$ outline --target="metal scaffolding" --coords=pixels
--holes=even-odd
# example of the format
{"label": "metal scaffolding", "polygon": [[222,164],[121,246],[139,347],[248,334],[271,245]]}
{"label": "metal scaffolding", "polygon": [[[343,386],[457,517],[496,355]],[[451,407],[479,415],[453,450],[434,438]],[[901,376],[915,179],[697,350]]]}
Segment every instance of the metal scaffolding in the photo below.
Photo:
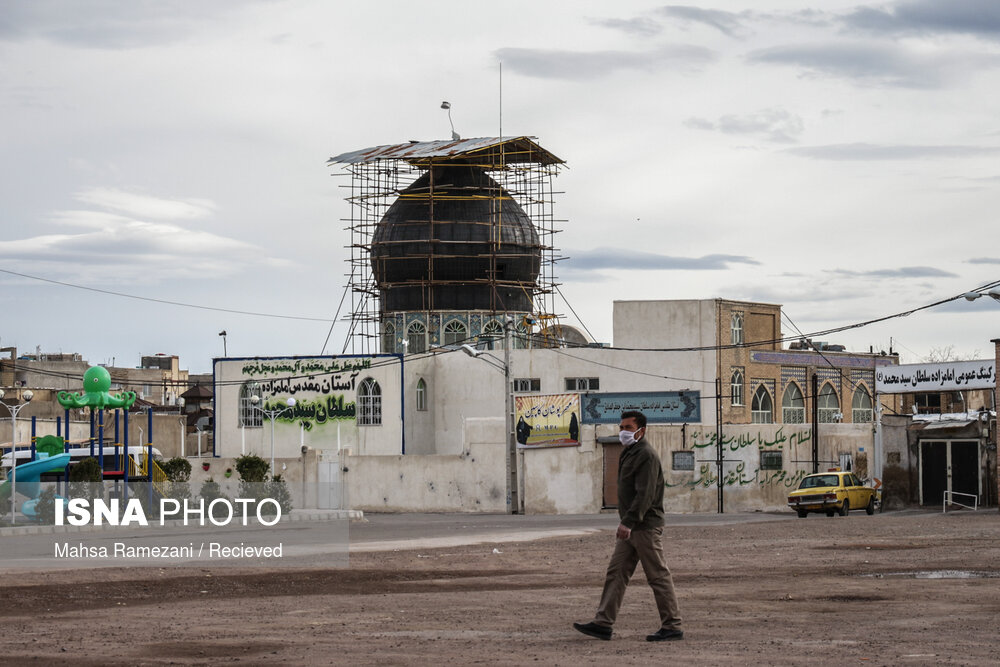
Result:
{"label": "metal scaffolding", "polygon": [[[351,301],[350,326],[343,350],[362,354],[380,351],[380,329],[387,309],[383,300],[391,290],[422,295],[418,311],[462,310],[461,306],[443,303],[450,294],[489,288],[490,301],[469,309],[496,314],[532,315],[539,328],[555,325],[556,263],[561,259],[554,244],[558,221],[554,208],[554,180],[564,162],[526,136],[409,143],[370,148],[333,157],[327,164],[338,165],[351,176],[346,199],[350,204],[350,217],[342,220],[351,236],[348,281]],[[403,206],[419,200],[422,220],[404,220],[400,225],[412,227],[399,240],[385,239],[384,227],[375,239],[380,223],[395,202]],[[509,239],[518,231],[509,229],[512,201],[524,211],[537,233],[512,244]],[[459,170],[485,173],[488,188],[448,185]],[[507,275],[516,263],[537,262],[537,279],[529,281]],[[404,278],[393,278],[384,266],[413,266],[416,259],[424,268]],[[476,213],[459,223],[440,212],[463,206]],[[523,293],[527,298],[518,302],[531,305],[512,309],[502,296]],[[453,268],[461,264],[471,268],[458,271]],[[408,245],[393,249],[392,243]],[[533,330],[523,332],[531,338]]]}

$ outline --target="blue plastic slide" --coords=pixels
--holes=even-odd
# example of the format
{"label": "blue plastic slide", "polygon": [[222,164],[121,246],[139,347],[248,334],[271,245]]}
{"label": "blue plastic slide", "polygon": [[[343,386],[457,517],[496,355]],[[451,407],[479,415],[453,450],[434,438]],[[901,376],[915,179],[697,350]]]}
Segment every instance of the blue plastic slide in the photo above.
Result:
{"label": "blue plastic slide", "polygon": [[[18,465],[16,471],[17,493],[36,500],[41,493],[40,480],[41,475],[50,472],[56,472],[64,470],[71,460],[71,454],[66,453],[39,459]],[[11,496],[11,483],[9,479],[0,486],[0,501]],[[11,478],[11,471],[8,471],[8,478]]]}

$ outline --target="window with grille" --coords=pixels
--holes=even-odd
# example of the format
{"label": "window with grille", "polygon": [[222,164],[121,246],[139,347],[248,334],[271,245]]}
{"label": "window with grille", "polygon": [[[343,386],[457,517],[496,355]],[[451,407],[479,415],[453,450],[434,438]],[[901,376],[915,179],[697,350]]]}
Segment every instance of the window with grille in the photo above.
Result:
{"label": "window with grille", "polygon": [[782,401],[782,423],[797,424],[805,423],[805,406],[803,394],[796,383],[790,383],[785,389]]}
{"label": "window with grille", "polygon": [[426,327],[420,322],[412,322],[407,329],[407,352],[411,354],[426,352]]}
{"label": "window with grille", "polygon": [[672,453],[672,470],[694,470],[695,459],[693,451],[678,451]]}
{"label": "window with grille", "polygon": [[452,320],[446,324],[444,331],[444,341],[445,345],[453,345],[465,343],[468,337],[468,331],[465,324],[457,320]]}
{"label": "window with grille", "polygon": [[[262,393],[259,384],[255,381],[249,381],[242,384],[240,389],[239,400],[239,426],[242,428],[253,428],[262,426],[262,413],[258,408],[262,401]],[[258,396],[259,402],[255,405],[252,400],[252,396]]]}
{"label": "window with grille", "polygon": [[382,396],[379,384],[373,378],[366,378],[359,384],[357,394],[357,425],[362,426],[376,426],[382,424]]}
{"label": "window with grille", "polygon": [[733,370],[731,377],[731,406],[744,406],[744,377],[741,369],[737,368]]}
{"label": "window with grille", "polygon": [[487,349],[495,349],[502,346],[502,340],[504,336],[504,331],[503,326],[498,320],[491,320],[484,326],[482,334],[480,338],[486,342]]}
{"label": "window with grille", "polygon": [[513,382],[513,391],[519,393],[540,392],[540,378],[515,378]]}
{"label": "window with grille", "polygon": [[595,391],[599,389],[599,378],[565,378],[565,386],[567,391]]}
{"label": "window with grille", "polygon": [[770,394],[764,385],[759,385],[754,394],[751,405],[752,423],[759,423],[766,424],[773,423],[773,404]]}
{"label": "window with grille", "polygon": [[742,312],[733,312],[731,316],[731,328],[732,344],[737,345],[742,345],[744,342],[744,320]]}
{"label": "window with grille", "polygon": [[421,411],[427,411],[427,386],[424,379],[420,378],[417,383],[415,392],[416,410]]}
{"label": "window with grille", "polygon": [[383,327],[382,353],[392,354],[396,353],[396,335],[395,326],[391,323],[386,322]]}
{"label": "window with grille", "polygon": [[852,401],[852,421],[855,423],[869,423],[873,421],[873,407],[872,400],[867,390],[863,387],[858,387],[854,393]]}
{"label": "window with grille", "polygon": [[821,423],[837,423],[840,419],[840,404],[835,390],[830,383],[826,383],[820,390],[818,398],[818,421]]}
{"label": "window with grille", "polygon": [[515,328],[513,339],[513,345],[514,349],[525,349],[529,348],[530,338],[529,333],[523,324],[518,324]]}
{"label": "window with grille", "polygon": [[760,470],[781,470],[783,467],[783,451],[760,451]]}

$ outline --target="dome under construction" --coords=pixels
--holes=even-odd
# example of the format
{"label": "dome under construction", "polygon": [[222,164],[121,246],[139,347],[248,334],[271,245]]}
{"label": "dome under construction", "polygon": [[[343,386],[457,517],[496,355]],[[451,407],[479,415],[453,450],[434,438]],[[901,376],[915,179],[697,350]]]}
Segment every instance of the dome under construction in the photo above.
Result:
{"label": "dome under construction", "polygon": [[351,174],[352,321],[351,346],[354,352],[369,352],[377,339],[383,352],[422,352],[432,345],[490,342],[502,336],[508,321],[521,345],[526,345],[531,332],[523,324],[528,314],[550,313],[554,262],[551,184],[562,161],[527,137],[455,140],[382,146],[337,156],[329,162],[343,164]]}
{"label": "dome under construction", "polygon": [[531,312],[541,263],[539,237],[531,220],[518,203],[480,167],[458,164],[431,168],[402,192],[375,228],[370,249],[373,275],[380,292],[382,312],[441,310],[477,310],[507,312]]}

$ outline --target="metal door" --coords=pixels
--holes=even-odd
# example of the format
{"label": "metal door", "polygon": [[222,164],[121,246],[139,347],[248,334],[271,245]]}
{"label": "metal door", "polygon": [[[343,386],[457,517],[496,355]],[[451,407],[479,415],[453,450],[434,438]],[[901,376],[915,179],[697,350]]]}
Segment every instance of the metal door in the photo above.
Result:
{"label": "metal door", "polygon": [[941,504],[944,496],[944,491],[948,489],[948,462],[947,443],[943,441],[920,441],[920,504],[925,505]]}
{"label": "metal door", "polygon": [[[922,440],[920,444],[920,501],[922,505],[934,505],[943,503],[945,491],[974,495],[978,497],[981,493],[979,469],[979,442],[975,440],[936,441]],[[955,499],[960,502],[969,502],[971,498],[961,496]]]}
{"label": "metal door", "polygon": [[603,508],[617,508],[618,504],[618,498],[617,494],[618,486],[618,481],[619,461],[623,446],[619,443],[603,444]]}

